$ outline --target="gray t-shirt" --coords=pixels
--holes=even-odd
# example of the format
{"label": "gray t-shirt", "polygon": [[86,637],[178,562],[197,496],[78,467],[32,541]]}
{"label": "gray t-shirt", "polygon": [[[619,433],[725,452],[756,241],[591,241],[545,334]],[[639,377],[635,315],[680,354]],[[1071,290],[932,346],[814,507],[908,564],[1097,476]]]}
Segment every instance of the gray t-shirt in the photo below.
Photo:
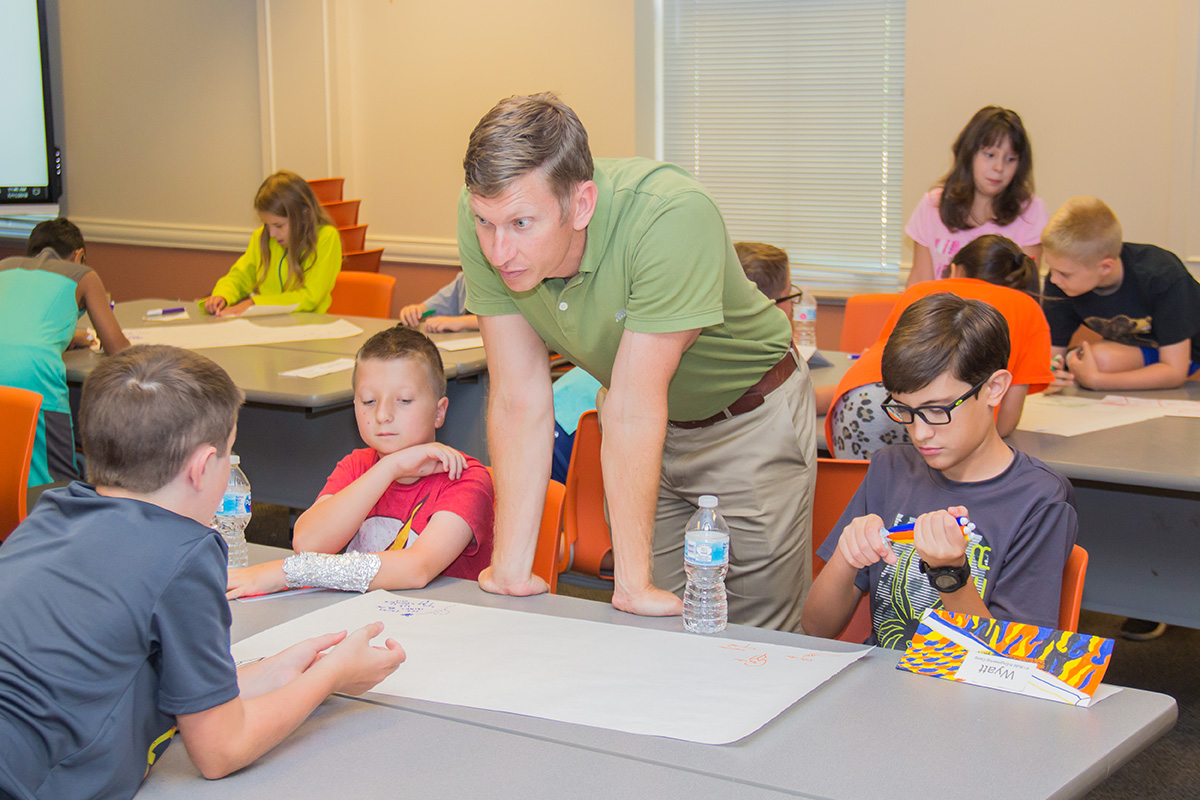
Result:
{"label": "gray t-shirt", "polygon": [[468,313],[466,307],[466,288],[463,273],[459,272],[455,279],[436,293],[425,300],[424,305],[429,309],[434,310],[437,316],[462,316]]}
{"label": "gray t-shirt", "polygon": [[142,501],[99,496],[91,486],[79,482],[43,494],[36,508],[0,548],[0,668],[0,789],[18,797],[132,797],[150,766],[172,740],[177,714],[201,712],[238,696],[236,668],[230,655],[230,610],[223,593],[227,582],[225,544],[216,532],[199,523]]}
{"label": "gray t-shirt", "polygon": [[[952,481],[927,465],[911,444],[891,445],[873,454],[865,480],[817,554],[826,561],[832,557],[843,529],[855,518],[873,513],[881,517],[887,529],[913,521],[922,514],[955,506],[966,507],[971,524],[967,553],[975,585],[989,611],[999,619],[1056,628],[1063,570],[1075,542],[1078,527],[1073,488],[1066,478],[1035,459],[1015,450],[1012,464],[1000,475],[984,481],[965,483]],[[906,649],[926,608],[941,608],[940,596],[919,569],[919,558],[912,544],[893,543],[898,563],[892,566],[881,561],[859,571],[855,584],[863,593],[870,590],[873,636],[869,643],[896,649]]]}

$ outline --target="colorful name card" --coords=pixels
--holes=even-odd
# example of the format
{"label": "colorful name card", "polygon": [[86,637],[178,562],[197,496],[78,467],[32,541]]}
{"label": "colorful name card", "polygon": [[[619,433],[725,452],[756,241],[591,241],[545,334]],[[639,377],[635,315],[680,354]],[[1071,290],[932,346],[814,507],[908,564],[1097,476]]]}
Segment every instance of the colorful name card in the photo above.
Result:
{"label": "colorful name card", "polygon": [[1113,652],[1113,640],[1101,637],[927,608],[921,619],[917,632],[897,668],[915,673],[972,684],[1083,707],[1103,698],[1097,694]]}

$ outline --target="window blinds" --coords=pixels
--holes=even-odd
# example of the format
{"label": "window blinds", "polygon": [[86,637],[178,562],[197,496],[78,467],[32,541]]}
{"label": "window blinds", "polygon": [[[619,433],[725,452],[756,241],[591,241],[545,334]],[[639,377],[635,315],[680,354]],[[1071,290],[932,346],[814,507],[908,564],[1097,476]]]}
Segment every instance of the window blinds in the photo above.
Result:
{"label": "window blinds", "polygon": [[796,280],[823,294],[845,294],[897,290],[902,227],[900,216],[903,136],[904,0],[661,0],[661,158],[690,170],[716,196],[733,240],[764,241],[788,250]]}

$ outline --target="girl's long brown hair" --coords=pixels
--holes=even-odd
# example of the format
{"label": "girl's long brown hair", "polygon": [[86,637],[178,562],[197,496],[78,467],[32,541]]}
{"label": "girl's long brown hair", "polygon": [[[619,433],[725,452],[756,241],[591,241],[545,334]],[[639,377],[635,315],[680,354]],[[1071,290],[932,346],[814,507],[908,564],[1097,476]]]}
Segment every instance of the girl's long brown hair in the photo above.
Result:
{"label": "girl's long brown hair", "polygon": [[[287,255],[289,267],[287,285],[280,288],[301,288],[304,284],[305,266],[315,255],[320,226],[333,224],[331,219],[319,203],[307,182],[297,174],[287,171],[279,171],[266,178],[257,191],[254,202],[254,210],[287,219],[289,224]],[[260,241],[262,267],[258,279],[258,286],[266,279],[270,265],[269,247],[271,239],[264,225]]]}
{"label": "girl's long brown hair", "polygon": [[982,148],[998,145],[1007,139],[1018,158],[1018,165],[1012,181],[993,202],[993,213],[997,224],[1003,226],[1012,223],[1026,208],[1034,192],[1033,163],[1031,144],[1018,114],[1014,111],[997,106],[986,106],[978,111],[959,134],[952,147],[954,163],[950,171],[941,181],[943,187],[939,212],[942,221],[951,232],[972,227],[968,221],[976,189],[973,172],[975,156]]}

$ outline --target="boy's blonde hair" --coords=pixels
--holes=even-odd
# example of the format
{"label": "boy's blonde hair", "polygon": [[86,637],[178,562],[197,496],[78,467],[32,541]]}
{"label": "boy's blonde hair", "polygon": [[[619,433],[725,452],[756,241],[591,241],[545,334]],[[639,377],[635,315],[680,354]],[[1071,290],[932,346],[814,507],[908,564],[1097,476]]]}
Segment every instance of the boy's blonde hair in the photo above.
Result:
{"label": "boy's blonde hair", "polygon": [[214,446],[219,456],[224,456],[244,396],[221,367],[197,353],[164,345],[137,345],[103,359],[83,384],[80,414],[80,429],[89,482],[139,493],[152,493],[174,479],[197,448],[206,444]]}
{"label": "boy's blonde hair", "polygon": [[1096,266],[1102,259],[1119,257],[1123,241],[1122,226],[1115,214],[1100,198],[1081,196],[1071,198],[1055,213],[1042,233],[1042,248],[1052,254],[1063,256],[1088,267]]}
{"label": "boy's blonde hair", "polygon": [[417,330],[400,325],[373,334],[357,352],[351,385],[356,387],[358,365],[364,361],[370,359],[385,361],[407,359],[413,359],[423,364],[429,376],[431,389],[436,399],[440,399],[446,396],[446,381],[443,363],[437,346],[426,336]]}

